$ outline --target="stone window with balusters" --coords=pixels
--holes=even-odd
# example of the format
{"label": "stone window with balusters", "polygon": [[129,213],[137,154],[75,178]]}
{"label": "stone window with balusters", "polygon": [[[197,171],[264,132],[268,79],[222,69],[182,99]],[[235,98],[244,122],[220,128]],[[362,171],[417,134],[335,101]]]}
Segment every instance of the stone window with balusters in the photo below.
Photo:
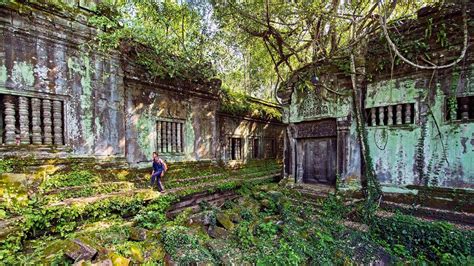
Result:
{"label": "stone window with balusters", "polygon": [[404,104],[391,105],[368,108],[367,107],[366,112],[367,124],[369,127],[378,126],[391,126],[411,124],[415,124],[415,107],[414,103],[406,103]]}
{"label": "stone window with balusters", "polygon": [[0,94],[0,143],[3,145],[51,145],[60,146],[65,144],[64,117],[64,101],[56,99],[33,97],[20,95]]}

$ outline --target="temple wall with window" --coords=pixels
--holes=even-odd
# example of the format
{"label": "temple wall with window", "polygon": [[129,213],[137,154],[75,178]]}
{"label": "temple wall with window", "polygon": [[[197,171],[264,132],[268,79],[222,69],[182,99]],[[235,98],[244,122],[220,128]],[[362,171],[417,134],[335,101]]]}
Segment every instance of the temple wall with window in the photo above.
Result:
{"label": "temple wall with window", "polygon": [[0,87],[0,156],[22,156],[26,154],[39,158],[51,158],[88,157],[119,160],[134,164],[150,161],[152,151],[158,151],[167,160],[173,161],[194,160],[215,160],[217,137],[216,123],[217,99],[216,89],[221,85],[218,81],[204,81],[199,84],[179,81],[165,81],[153,78],[143,67],[136,64],[136,54],[117,50],[104,54],[83,44],[90,42],[98,30],[87,25],[87,16],[96,1],[78,1],[70,1],[71,8],[77,8],[77,14],[60,15],[46,4],[32,5],[29,13],[20,13],[12,7],[4,6],[0,7]]}
{"label": "temple wall with window", "polygon": [[283,154],[283,146],[285,131],[285,125],[279,122],[262,120],[246,117],[241,117],[219,112],[217,122],[218,120],[219,139],[220,143],[218,151],[218,158],[223,161],[246,161],[256,159],[281,159]]}

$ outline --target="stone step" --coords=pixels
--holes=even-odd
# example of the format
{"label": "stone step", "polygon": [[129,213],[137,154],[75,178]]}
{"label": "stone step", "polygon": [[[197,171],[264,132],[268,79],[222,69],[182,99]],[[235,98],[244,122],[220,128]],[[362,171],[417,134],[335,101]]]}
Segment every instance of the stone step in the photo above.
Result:
{"label": "stone step", "polygon": [[91,204],[100,200],[115,197],[126,197],[135,196],[138,194],[143,194],[146,201],[153,199],[157,197],[161,194],[166,194],[175,193],[183,190],[190,189],[199,189],[203,188],[210,189],[227,182],[236,182],[255,181],[276,178],[280,175],[274,174],[261,177],[253,178],[233,178],[211,182],[199,184],[194,186],[182,187],[166,190],[162,193],[157,192],[150,189],[138,189],[127,191],[104,194],[91,197],[84,197],[67,199],[62,201],[53,203],[48,205],[48,207],[67,206],[75,204]]}
{"label": "stone step", "polygon": [[73,186],[63,187],[57,188],[43,192],[44,195],[48,195],[55,194],[65,191],[76,191],[87,188],[95,188],[103,186],[114,185],[123,185],[124,188],[129,189],[133,189],[134,187],[134,183],[130,182],[122,181],[114,182],[105,182],[90,184],[77,186]]}
{"label": "stone step", "polygon": [[458,224],[465,225],[474,226],[474,214],[472,213],[463,212],[448,210],[434,208],[421,206],[415,206],[401,203],[397,203],[385,201],[382,201],[381,204],[382,209],[389,211],[399,211],[405,214],[413,215],[414,216],[431,220],[442,220]]}

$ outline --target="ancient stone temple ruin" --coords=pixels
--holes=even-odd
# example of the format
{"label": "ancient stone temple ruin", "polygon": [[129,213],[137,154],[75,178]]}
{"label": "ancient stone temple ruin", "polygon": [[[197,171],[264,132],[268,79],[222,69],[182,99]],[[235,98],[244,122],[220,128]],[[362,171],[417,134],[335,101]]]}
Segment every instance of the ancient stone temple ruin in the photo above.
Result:
{"label": "ancient stone temple ruin", "polygon": [[282,123],[261,118],[230,114],[221,111],[219,94],[220,80],[193,82],[162,80],[155,78],[142,66],[137,63],[135,52],[119,50],[106,54],[90,47],[98,30],[87,23],[94,1],[72,1],[69,5],[75,13],[66,13],[43,4],[29,4],[28,9],[21,11],[4,6],[0,8],[0,30],[2,38],[0,44],[0,156],[32,156],[36,158],[58,158],[81,157],[122,161],[134,164],[149,161],[152,151],[158,151],[168,161],[231,160],[242,161],[253,158],[282,157],[284,127]]}
{"label": "ancient stone temple ruin", "polygon": [[[385,37],[376,35],[372,37],[357,60],[363,66],[359,73],[363,78],[365,121],[369,150],[376,176],[387,191],[393,191],[393,187],[404,187],[433,186],[457,188],[474,188],[474,120],[473,104],[474,82],[473,45],[468,46],[466,54],[456,67],[437,70],[420,70],[406,64],[391,55]],[[321,63],[313,69],[314,88],[289,86],[279,94],[284,103],[284,122],[288,123],[288,135],[285,152],[285,174],[293,176],[296,182],[329,184],[333,186],[338,178],[342,187],[358,187],[361,180],[361,155],[353,109],[351,77],[347,70],[350,62],[347,58],[341,62]],[[463,34],[463,18],[460,6],[455,5],[445,9],[425,8],[420,10],[416,19],[406,21],[391,33],[405,54],[417,60],[422,57],[438,58],[437,65],[447,64],[459,58],[468,37],[471,43],[473,38]],[[419,33],[430,28],[437,28],[451,38],[449,43],[441,43],[435,33]],[[466,20],[472,21],[472,4],[467,12]],[[433,47],[428,51],[421,47],[424,42]],[[468,33],[474,32],[473,23],[468,24]]]}

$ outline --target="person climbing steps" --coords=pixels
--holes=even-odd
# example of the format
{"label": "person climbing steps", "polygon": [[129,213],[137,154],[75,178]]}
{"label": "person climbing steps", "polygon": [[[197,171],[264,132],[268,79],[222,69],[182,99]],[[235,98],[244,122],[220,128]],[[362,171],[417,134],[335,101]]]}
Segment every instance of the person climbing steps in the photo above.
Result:
{"label": "person climbing steps", "polygon": [[161,179],[164,175],[168,168],[165,162],[159,157],[157,152],[153,152],[153,160],[152,167],[153,169],[151,177],[151,185],[150,183],[151,188],[153,188],[156,182],[157,187],[159,192],[164,192],[164,188]]}

